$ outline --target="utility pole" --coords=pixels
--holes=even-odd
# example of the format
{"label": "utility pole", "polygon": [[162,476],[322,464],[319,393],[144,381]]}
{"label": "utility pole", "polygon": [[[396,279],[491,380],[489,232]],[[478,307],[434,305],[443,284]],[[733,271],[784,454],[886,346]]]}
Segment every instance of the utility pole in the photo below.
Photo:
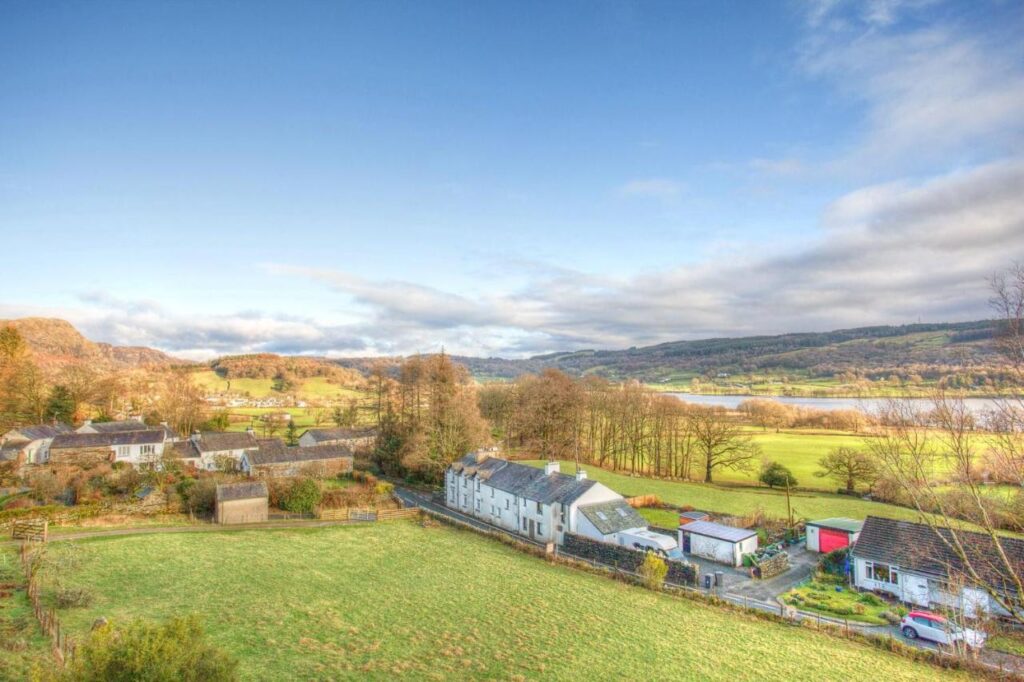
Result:
{"label": "utility pole", "polygon": [[789,477],[787,473],[786,480],[786,494],[787,510],[787,514],[789,525],[791,531],[793,527],[793,522],[792,511],[790,501],[790,488]]}

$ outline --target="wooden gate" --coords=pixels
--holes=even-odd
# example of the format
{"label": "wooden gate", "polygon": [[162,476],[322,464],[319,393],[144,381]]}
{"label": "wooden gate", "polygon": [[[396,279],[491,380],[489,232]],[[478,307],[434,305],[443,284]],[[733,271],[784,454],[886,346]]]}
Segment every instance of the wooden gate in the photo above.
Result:
{"label": "wooden gate", "polygon": [[45,542],[47,538],[48,526],[47,520],[42,518],[15,520],[12,526],[12,535],[13,539],[17,539],[42,542]]}

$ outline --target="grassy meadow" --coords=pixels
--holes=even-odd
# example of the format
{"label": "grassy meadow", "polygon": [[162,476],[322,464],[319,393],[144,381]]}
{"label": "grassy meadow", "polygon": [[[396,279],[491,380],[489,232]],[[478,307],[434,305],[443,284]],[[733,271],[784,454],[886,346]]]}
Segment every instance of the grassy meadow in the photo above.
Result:
{"label": "grassy meadow", "polygon": [[[688,505],[697,509],[733,515],[746,515],[760,508],[770,515],[783,518],[787,515],[785,492],[766,488],[737,487],[670,481],[613,473],[593,466],[585,466],[587,476],[626,496],[653,494],[665,502],[677,505]],[[798,491],[790,495],[795,518],[817,519],[840,516],[861,519],[870,514],[916,521],[918,514],[910,509],[893,505],[863,500],[859,498],[814,491]],[[674,527],[679,524],[674,512],[652,509],[640,509],[641,513],[653,524]],[[523,462],[541,468],[544,460],[530,460]],[[573,462],[562,462],[562,471],[572,471]]]}
{"label": "grassy meadow", "polygon": [[543,561],[467,531],[398,521],[318,529],[126,536],[50,545],[49,552],[76,554],[76,567],[65,582],[91,590],[96,597],[91,607],[61,611],[64,624],[81,637],[98,615],[119,619],[140,616],[157,619],[196,611],[203,616],[210,639],[240,658],[243,680],[332,679],[632,679],[643,678],[722,680],[751,679],[838,680],[877,678],[890,680],[969,679],[853,642],[655,593]]}
{"label": "grassy meadow", "polygon": [[[230,391],[255,398],[284,395],[273,390],[273,379],[239,378],[225,379],[212,370],[193,372],[193,381],[204,390],[213,393]],[[363,395],[353,388],[330,382],[323,377],[311,377],[297,380],[297,388],[286,393],[302,400],[314,401],[345,400]]]}

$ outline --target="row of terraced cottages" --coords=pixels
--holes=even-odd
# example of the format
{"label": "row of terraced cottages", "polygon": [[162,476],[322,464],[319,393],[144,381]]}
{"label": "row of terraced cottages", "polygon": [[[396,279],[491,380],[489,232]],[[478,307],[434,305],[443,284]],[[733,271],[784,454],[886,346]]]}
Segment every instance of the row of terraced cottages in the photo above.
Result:
{"label": "row of terraced cottages", "polygon": [[538,542],[563,544],[567,532],[606,542],[668,554],[677,548],[675,538],[648,530],[646,520],[619,495],[602,484],[588,479],[582,470],[570,475],[561,473],[558,462],[550,462],[542,469],[513,462],[494,456],[494,450],[484,450],[469,454],[453,463],[445,473],[445,500],[448,507]]}
{"label": "row of terraced cottages", "polygon": [[310,429],[299,438],[316,444],[310,446],[286,447],[279,439],[258,439],[252,430],[240,433],[214,432],[197,432],[182,440],[165,425],[151,426],[136,418],[122,421],[97,423],[87,422],[76,430],[65,424],[41,425],[11,429],[0,438],[0,462],[12,462],[20,469],[35,465],[93,466],[97,464],[122,462],[140,468],[158,467],[165,457],[177,459],[182,465],[204,470],[235,469],[253,476],[293,476],[305,473],[328,475],[352,471],[354,448],[365,446],[366,430]]}

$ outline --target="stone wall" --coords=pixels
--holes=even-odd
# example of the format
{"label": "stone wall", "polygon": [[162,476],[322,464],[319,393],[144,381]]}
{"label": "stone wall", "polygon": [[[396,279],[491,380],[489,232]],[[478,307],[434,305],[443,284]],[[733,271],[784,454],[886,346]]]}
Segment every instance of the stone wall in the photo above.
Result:
{"label": "stone wall", "polygon": [[[572,533],[566,533],[562,547],[562,552],[635,573],[644,560],[646,552],[598,541]],[[665,560],[668,567],[666,581],[679,585],[695,585],[697,581],[696,567],[692,564],[674,560]]]}
{"label": "stone wall", "polygon": [[82,467],[92,467],[104,463],[112,462],[112,452],[109,446],[89,447],[50,449],[50,465],[70,465]]}

